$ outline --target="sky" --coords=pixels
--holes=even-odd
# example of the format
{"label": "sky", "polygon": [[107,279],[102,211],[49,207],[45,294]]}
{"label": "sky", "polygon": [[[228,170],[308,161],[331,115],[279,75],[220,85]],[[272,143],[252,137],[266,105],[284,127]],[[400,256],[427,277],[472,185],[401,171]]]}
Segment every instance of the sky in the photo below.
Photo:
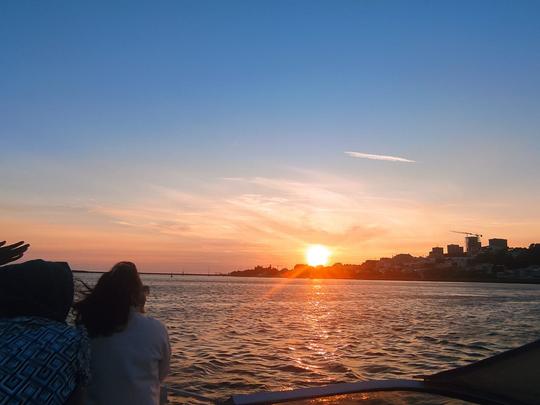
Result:
{"label": "sky", "polygon": [[24,240],[32,244],[26,259],[68,260],[74,269],[106,270],[119,260],[133,260],[142,271],[226,272],[261,265],[288,267],[303,262],[306,246],[320,243],[332,249],[332,262],[352,263],[402,253],[425,255],[431,247],[464,242],[453,230],[484,234],[483,242],[492,237],[508,238],[511,247],[540,242],[540,180],[540,3],[533,1],[187,1],[45,2],[20,0],[0,2],[0,240]]}

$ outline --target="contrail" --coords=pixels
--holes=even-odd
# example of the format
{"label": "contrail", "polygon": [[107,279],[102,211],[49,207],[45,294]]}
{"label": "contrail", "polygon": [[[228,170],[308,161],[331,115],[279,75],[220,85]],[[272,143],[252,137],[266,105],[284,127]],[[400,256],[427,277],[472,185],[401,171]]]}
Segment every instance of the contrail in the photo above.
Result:
{"label": "contrail", "polygon": [[351,157],[369,159],[374,160],[391,161],[395,162],[416,163],[416,161],[407,159],[406,158],[384,155],[370,154],[358,152],[350,151],[343,152]]}

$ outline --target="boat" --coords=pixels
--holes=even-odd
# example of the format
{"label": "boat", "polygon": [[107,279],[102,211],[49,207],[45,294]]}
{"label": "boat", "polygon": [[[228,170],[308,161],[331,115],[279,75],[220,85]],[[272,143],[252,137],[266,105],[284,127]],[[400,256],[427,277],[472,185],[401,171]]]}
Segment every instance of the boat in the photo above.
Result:
{"label": "boat", "polygon": [[426,376],[419,376],[417,380],[381,380],[334,384],[310,388],[303,388],[285,391],[268,391],[249,394],[233,395],[221,405],[263,405],[285,403],[297,405],[346,405],[375,403],[379,404],[408,403],[437,404],[461,404],[466,403],[508,405],[540,405],[540,340],[519,347],[468,365]]}

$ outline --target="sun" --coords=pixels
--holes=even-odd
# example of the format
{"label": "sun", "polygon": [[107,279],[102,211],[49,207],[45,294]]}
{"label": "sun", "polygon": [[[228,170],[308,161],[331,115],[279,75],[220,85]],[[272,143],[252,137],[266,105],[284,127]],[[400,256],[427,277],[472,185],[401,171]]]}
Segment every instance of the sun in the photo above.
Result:
{"label": "sun", "polygon": [[328,260],[330,256],[330,253],[329,249],[322,245],[312,245],[307,248],[306,253],[306,257],[307,261],[310,266],[315,266],[324,265],[328,264]]}

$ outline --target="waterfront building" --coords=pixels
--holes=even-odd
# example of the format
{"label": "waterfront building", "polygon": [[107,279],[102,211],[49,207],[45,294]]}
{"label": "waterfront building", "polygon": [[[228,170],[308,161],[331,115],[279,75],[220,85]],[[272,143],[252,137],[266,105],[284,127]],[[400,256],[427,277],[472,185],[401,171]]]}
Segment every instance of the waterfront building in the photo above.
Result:
{"label": "waterfront building", "polygon": [[469,260],[470,259],[464,256],[460,256],[462,257],[451,257],[447,260],[452,264],[452,266],[456,268],[463,269],[467,268],[467,267]]}
{"label": "waterfront building", "polygon": [[399,254],[392,257],[392,262],[396,264],[404,264],[409,263],[415,261],[415,259],[412,255],[408,254]]}
{"label": "waterfront building", "polygon": [[377,270],[384,270],[388,269],[392,267],[392,259],[390,258],[380,258],[378,263],[377,266]]}
{"label": "waterfront building", "polygon": [[429,255],[430,258],[442,258],[444,255],[444,248],[442,247],[433,247]]}
{"label": "waterfront building", "polygon": [[448,245],[447,246],[447,253],[449,257],[459,257],[464,255],[464,249],[463,247],[456,244],[450,244]]}
{"label": "waterfront building", "polygon": [[508,248],[508,242],[506,239],[492,238],[494,239],[489,239],[489,248],[493,250],[507,250]]}
{"label": "waterfront building", "polygon": [[465,238],[466,242],[466,251],[469,255],[478,253],[481,249],[481,244],[480,240],[478,236],[468,236]]}

